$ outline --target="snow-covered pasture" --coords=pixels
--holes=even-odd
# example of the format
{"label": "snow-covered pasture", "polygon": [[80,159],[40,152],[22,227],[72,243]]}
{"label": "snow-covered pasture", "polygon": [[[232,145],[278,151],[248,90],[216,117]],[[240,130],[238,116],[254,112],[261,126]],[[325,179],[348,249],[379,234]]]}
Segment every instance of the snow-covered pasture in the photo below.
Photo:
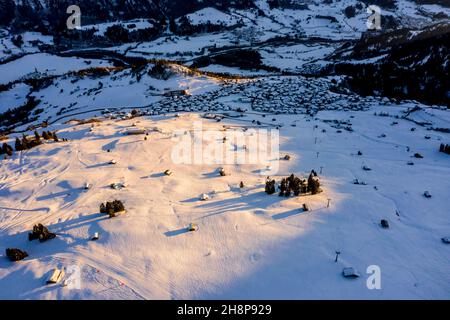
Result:
{"label": "snow-covered pasture", "polygon": [[[284,198],[264,194],[264,165],[225,165],[228,176],[222,177],[216,173],[219,165],[175,165],[170,154],[177,142],[170,137],[172,132],[192,129],[192,122],[201,120],[198,115],[143,117],[125,121],[108,120],[92,125],[54,125],[60,137],[68,138],[70,142],[48,143],[0,162],[0,253],[10,246],[27,250],[31,257],[17,263],[11,263],[3,256],[0,260],[1,298],[146,299],[214,298],[333,299],[446,299],[450,298],[448,269],[450,248],[439,239],[449,235],[450,229],[447,194],[450,187],[450,169],[448,155],[438,152],[439,142],[446,142],[448,134],[428,131],[407,120],[384,117],[374,116],[372,112],[387,111],[393,116],[405,108],[381,106],[370,111],[352,112],[321,111],[313,118],[302,115],[273,115],[280,127],[280,154],[291,154],[291,161],[281,160],[277,180],[292,173],[306,176],[312,168],[318,172],[324,191],[318,195]],[[59,285],[45,286],[45,277],[55,266],[66,267],[76,264],[81,268],[81,290],[69,289]],[[27,232],[39,221],[58,234],[57,238],[44,243],[27,242]],[[250,113],[239,121],[214,122],[203,120],[204,129],[223,130],[225,125],[240,129],[251,124],[251,119],[262,119],[260,114]],[[116,199],[122,200],[127,210],[126,215],[110,219],[99,213],[99,203]],[[366,268],[374,264],[381,268],[381,290],[368,290]],[[323,120],[350,120],[355,131],[338,133]],[[156,128],[147,137],[122,135],[133,123],[140,128]],[[356,268],[362,275],[357,279],[342,278],[342,269],[349,266]],[[448,113],[430,109],[426,113],[448,123]],[[115,191],[108,186],[112,183],[127,183],[127,188]],[[186,232],[190,222],[200,226],[197,232]],[[389,220],[390,229],[380,228],[380,219]],[[88,241],[96,231],[101,238],[94,242]],[[353,185],[355,178],[365,181],[368,185]],[[411,156],[418,151],[425,157],[419,160]],[[302,213],[302,203],[307,203],[311,210]],[[205,193],[211,198],[201,202],[199,196]],[[425,198],[422,194],[427,189],[433,197]],[[93,184],[88,191],[83,188],[86,182]],[[372,167],[371,171],[362,170],[363,164]],[[162,174],[167,168],[173,172],[170,176]],[[338,262],[334,262],[336,251],[340,251]],[[107,164],[114,158],[118,164]],[[241,180],[246,187],[238,188]]]}

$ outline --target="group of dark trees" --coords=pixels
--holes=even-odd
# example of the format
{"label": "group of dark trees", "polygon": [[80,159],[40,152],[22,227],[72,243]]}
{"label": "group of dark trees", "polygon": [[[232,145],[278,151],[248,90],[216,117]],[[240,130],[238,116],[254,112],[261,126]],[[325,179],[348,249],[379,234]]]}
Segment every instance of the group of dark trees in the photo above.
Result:
{"label": "group of dark trees", "polygon": [[301,179],[291,174],[291,176],[282,179],[279,188],[280,189],[279,196],[284,196],[288,197],[293,193],[295,197],[296,196],[300,195],[300,193],[306,193],[307,189],[307,184],[305,179]]}
{"label": "group of dark trees", "polygon": [[160,30],[157,28],[148,28],[133,30],[129,28],[133,25],[130,25],[126,28],[121,25],[115,25],[108,27],[105,33],[105,37],[114,43],[138,42],[141,41],[151,41],[157,38],[160,34]]}
{"label": "group of dark trees", "polygon": [[270,9],[300,9],[304,10],[308,9],[308,5],[303,1],[280,0],[268,0],[267,2],[269,6]]}
{"label": "group of dark trees", "polygon": [[444,145],[445,144],[441,144],[439,150],[441,152],[448,154],[450,154],[450,145],[446,144]]}
{"label": "group of dark trees", "polygon": [[154,78],[162,80],[166,80],[170,78],[170,77],[175,74],[168,67],[164,62],[160,61],[156,61],[154,66],[149,70],[148,75]]}
{"label": "group of dark trees", "polygon": [[[302,179],[292,174],[288,177],[282,179],[278,187],[280,191],[278,196],[283,196],[287,197],[291,195],[298,196],[302,194],[310,193],[314,195],[321,192],[319,178],[318,180],[317,174],[313,169],[307,179]],[[269,195],[276,192],[276,184],[275,180],[269,178],[266,180],[265,191]]]}
{"label": "group of dark trees", "polygon": [[356,10],[354,6],[349,6],[344,9],[344,13],[347,18],[351,18],[355,16],[356,14]]}
{"label": "group of dark trees", "polygon": [[[28,233],[28,240],[31,241],[35,240],[39,240],[39,242],[44,242],[56,238],[56,234],[49,231],[47,227],[39,223],[39,224],[33,226],[32,232]],[[20,249],[14,248],[6,248],[6,256],[13,262],[22,260],[29,256],[27,252]]]}
{"label": "group of dark trees", "polygon": [[387,9],[394,9],[397,7],[396,2],[397,1],[389,0],[359,0],[364,3],[368,6],[373,5],[379,6],[379,7]]}
{"label": "group of dark trees", "polygon": [[[81,0],[76,4],[82,8],[82,25],[92,24],[112,21],[119,19],[125,21],[140,18],[146,18],[156,22],[150,28],[136,29],[136,24],[132,23],[110,26],[103,37],[95,34],[96,29],[86,30],[67,30],[66,22],[69,15],[66,11],[69,5],[74,4],[67,0],[43,0],[46,4],[42,6],[41,0],[32,0],[22,3],[16,3],[12,0],[1,0],[0,5],[0,26],[10,26],[14,32],[32,30],[57,36],[55,44],[60,45],[76,46],[84,42],[95,41],[97,45],[107,45],[107,42],[120,43],[130,42],[151,41],[162,35],[168,27],[177,35],[188,35],[198,33],[220,31],[229,28],[225,25],[209,23],[198,25],[191,25],[185,15],[207,7],[216,7],[221,10],[227,10],[231,7],[243,9],[256,8],[252,0],[238,0],[231,3],[227,0],[186,1],[168,0],[155,3],[147,0],[135,0],[131,2],[123,0],[98,2],[94,3],[90,0]],[[177,17],[182,17],[178,22],[174,22]],[[20,41],[16,44],[21,45]]]}
{"label": "group of dark trees", "polygon": [[120,212],[125,211],[125,208],[123,204],[120,200],[115,200],[111,202],[106,202],[106,204],[101,203],[103,204],[100,205],[100,213],[109,214],[107,215],[114,216],[114,214]]}
{"label": "group of dark trees", "polygon": [[14,14],[15,6],[14,0],[2,0],[0,3],[0,20],[2,25],[7,25],[12,22],[14,18]]}
{"label": "group of dark trees", "polygon": [[275,193],[276,191],[276,181],[272,179],[269,179],[269,176],[266,181],[265,188],[265,192],[270,195]]}
{"label": "group of dark trees", "polygon": [[[19,30],[23,29],[40,31],[55,32],[66,30],[66,21],[69,16],[66,9],[71,5],[76,4],[82,9],[82,15],[81,19],[82,25],[94,24],[119,20],[128,20],[140,18],[148,18],[157,21],[163,27],[163,20],[176,18],[199,10],[208,7],[213,7],[225,11],[230,8],[243,9],[256,8],[253,0],[204,0],[200,1],[172,0],[159,0],[155,1],[143,0],[135,0],[131,1],[125,0],[107,1],[77,0],[75,4],[72,0],[29,0],[25,1],[5,0],[0,0],[0,26],[5,27],[10,27],[15,30]],[[278,0],[284,3],[292,1],[286,0]]]}
{"label": "group of dark trees", "polygon": [[34,139],[30,139],[24,134],[23,133],[22,139],[16,138],[15,145],[15,150],[17,151],[21,151],[25,150],[30,149],[41,144],[41,138],[39,134],[35,130],[35,137]]}
{"label": "group of dark trees", "polygon": [[314,170],[312,170],[308,178],[308,185],[307,192],[311,192],[312,194],[316,194],[321,192],[322,191],[320,188],[320,183],[317,174]]}
{"label": "group of dark trees", "polygon": [[[59,142],[59,138],[57,137],[56,132],[46,131],[45,130],[42,134],[42,138],[45,140],[54,140],[55,142]],[[35,134],[36,135],[38,135],[36,131]]]}
{"label": "group of dark trees", "polygon": [[11,38],[11,42],[17,47],[21,48],[24,43],[22,35],[19,35],[15,36]]}

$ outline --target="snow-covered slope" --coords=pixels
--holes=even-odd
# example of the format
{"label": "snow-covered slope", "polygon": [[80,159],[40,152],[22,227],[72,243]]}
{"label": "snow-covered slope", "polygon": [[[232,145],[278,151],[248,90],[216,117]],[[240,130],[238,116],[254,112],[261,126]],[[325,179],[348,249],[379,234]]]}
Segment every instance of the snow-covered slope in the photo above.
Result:
{"label": "snow-covered slope", "polygon": [[68,58],[58,57],[48,54],[38,53],[36,54],[31,54],[0,66],[0,71],[3,75],[0,80],[0,84],[5,84],[29,77],[37,76],[40,73],[50,76],[61,75],[74,71],[85,69],[89,67],[107,67],[111,65],[101,60],[85,60],[78,58]]}
{"label": "snow-covered slope", "polygon": [[234,25],[238,23],[238,19],[235,17],[220,11],[214,8],[206,8],[193,13],[186,16],[193,25],[205,24],[206,23],[219,24],[230,25]]}
{"label": "snow-covered slope", "polygon": [[[49,130],[58,132],[59,142],[48,141],[31,149],[6,155],[3,146],[0,158],[0,299],[446,299],[450,299],[449,246],[441,238],[450,237],[449,201],[450,177],[449,155],[439,151],[440,144],[450,144],[450,115],[447,107],[449,55],[447,45],[450,9],[440,0],[395,1],[373,0],[383,8],[382,32],[366,33],[367,1],[312,0],[304,1],[241,0],[228,7],[228,1],[112,1],[82,0],[83,27],[81,31],[57,32],[65,22],[65,1],[33,0],[1,1],[0,7],[0,96],[0,143],[15,147],[15,139]],[[279,181],[292,173],[306,178],[312,169],[318,173],[323,193],[286,198],[264,193],[267,175]],[[225,135],[234,132],[246,139],[254,139],[258,128],[279,135],[278,152],[252,163],[228,163],[244,149],[256,157],[256,151]],[[176,157],[180,139],[187,139],[201,123],[203,136],[193,139],[208,153],[215,147],[229,151],[231,158],[185,163]],[[79,289],[44,283],[53,267],[73,269],[81,271]],[[43,223],[58,236],[44,243],[27,241],[28,233],[36,223]],[[126,214],[110,219],[99,211],[100,203],[116,199],[125,202]],[[368,266],[381,267],[381,289],[369,290],[366,284]],[[4,255],[7,247],[27,250],[29,257],[14,264]],[[351,265],[362,275],[357,279],[343,278],[342,269]],[[188,232],[190,222],[198,225],[198,231]],[[388,220],[389,229],[380,225],[382,219]],[[90,241],[95,233],[99,233],[98,241]],[[220,176],[219,166],[228,174]]]}

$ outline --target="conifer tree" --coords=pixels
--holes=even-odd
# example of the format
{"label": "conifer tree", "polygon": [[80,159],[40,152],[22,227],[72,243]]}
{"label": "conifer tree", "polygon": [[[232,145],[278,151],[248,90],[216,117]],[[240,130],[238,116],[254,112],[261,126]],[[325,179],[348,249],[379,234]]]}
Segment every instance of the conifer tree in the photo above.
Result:
{"label": "conifer tree", "polygon": [[15,149],[16,151],[20,151],[24,150],[21,140],[18,138],[16,138],[15,145]]}
{"label": "conifer tree", "polygon": [[38,132],[36,130],[34,131],[35,139],[36,143],[39,144],[40,144],[41,140],[41,138]]}

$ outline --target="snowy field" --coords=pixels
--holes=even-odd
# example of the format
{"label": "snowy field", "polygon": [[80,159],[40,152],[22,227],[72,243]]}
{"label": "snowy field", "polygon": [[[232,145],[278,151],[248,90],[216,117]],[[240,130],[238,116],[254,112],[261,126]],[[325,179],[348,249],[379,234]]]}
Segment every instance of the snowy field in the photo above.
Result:
{"label": "snowy field", "polygon": [[[211,299],[216,298],[271,299],[446,299],[450,298],[449,246],[441,242],[441,237],[449,236],[448,197],[450,169],[448,155],[437,152],[438,144],[447,138],[445,133],[429,132],[409,121],[397,119],[398,125],[391,125],[394,118],[374,116],[374,112],[382,110],[393,115],[401,113],[402,107],[384,107],[364,112],[322,111],[312,118],[301,115],[273,116],[280,127],[280,155],[291,154],[291,161],[280,161],[276,179],[293,173],[305,177],[312,168],[319,172],[323,192],[317,195],[284,198],[264,193],[266,164],[224,165],[228,175],[222,178],[217,172],[218,165],[202,164],[190,165],[173,163],[172,151],[177,142],[172,134],[192,130],[193,123],[202,119],[194,113],[175,116],[142,117],[129,120],[107,120],[91,125],[54,125],[60,138],[68,138],[68,142],[48,143],[2,161],[0,169],[0,253],[8,247],[21,247],[31,256],[18,264],[0,258],[0,277],[3,289],[0,294],[1,299]],[[54,267],[68,267],[75,264],[81,269],[81,286],[80,290],[54,285],[45,285],[45,278]],[[253,114],[235,121],[218,122],[202,120],[203,130],[239,130],[252,125],[250,119],[263,119],[261,115]],[[28,241],[27,234],[35,223],[42,223],[58,234],[57,238],[44,243]],[[110,219],[99,213],[99,203],[116,199],[122,200],[127,210],[125,215]],[[371,265],[380,266],[382,274],[381,290],[369,290],[366,286],[366,268]],[[354,131],[338,133],[326,120],[351,120]],[[438,119],[448,124],[448,113],[431,109],[418,116]],[[357,279],[342,278],[342,268],[353,265],[362,275]],[[148,137],[123,135],[133,125],[150,130]],[[112,183],[127,183],[127,188],[115,191],[108,186]],[[198,232],[187,232],[186,228],[191,222],[199,224]],[[390,229],[380,228],[380,219],[389,220]],[[203,138],[205,145],[224,142]],[[301,212],[302,203],[307,203],[311,211]],[[98,231],[101,238],[95,242],[89,239]],[[211,197],[205,201],[198,200],[203,192]],[[174,172],[170,177],[162,174],[167,168]],[[420,152],[424,159],[413,158],[414,152]],[[91,190],[82,190],[86,183],[92,183]],[[353,185],[355,178],[367,185]],[[430,191],[431,199],[422,195],[425,190]],[[334,251],[341,251],[337,264]],[[234,150],[232,141],[227,141],[227,147]],[[112,159],[117,160],[116,166],[107,164]],[[363,171],[364,164],[373,170]],[[240,181],[244,182],[245,188],[239,188]]]}
{"label": "snowy field", "polygon": [[91,60],[78,58],[64,57],[60,57],[44,53],[29,54],[21,58],[2,65],[0,65],[0,72],[2,76],[0,79],[0,84],[5,84],[24,78],[34,77],[41,74],[50,76],[55,75],[61,75],[73,71],[85,69],[92,67],[107,67],[111,64],[101,60]]}
{"label": "snowy field", "polygon": [[[0,29],[0,141],[14,147],[16,139],[35,134],[29,126],[57,132],[60,142],[46,141],[35,148],[0,156],[0,299],[450,299],[450,245],[441,239],[450,237],[450,155],[438,151],[441,144],[449,144],[450,113],[446,107],[384,97],[359,96],[342,84],[343,76],[312,77],[309,72],[332,63],[346,41],[358,39],[366,29],[367,11],[355,1],[335,1],[327,5],[315,0],[298,9],[270,9],[266,0],[257,0],[255,8],[246,10],[205,8],[185,16],[193,25],[222,24],[222,31],[182,36],[172,34],[169,27],[152,41],[106,44],[112,47],[97,49],[95,44],[58,53],[51,36],[25,31],[20,42],[8,29]],[[245,148],[241,141],[222,138],[234,132],[250,142],[261,129],[274,133],[279,151],[257,162],[232,163],[200,161],[180,162],[179,141],[199,132],[193,141],[206,153],[218,147],[237,159]],[[305,179],[313,169],[319,174],[322,193],[284,197],[264,193],[267,175],[279,182],[292,173]],[[400,18],[403,26],[417,27],[434,22],[436,13],[450,14],[450,9],[435,5],[420,5],[404,0],[397,1],[398,9],[384,10],[382,15]],[[95,36],[106,36],[107,27],[120,24],[131,31],[153,27],[156,21],[140,19],[83,26],[84,31],[95,27]],[[69,270],[79,270],[79,288],[45,283],[54,268]],[[127,212],[113,219],[99,212],[101,203],[121,199]],[[28,233],[40,222],[57,236],[46,242],[28,241]],[[252,49],[256,60],[261,55],[261,65],[234,61],[233,53]],[[366,282],[374,265],[381,271],[381,288],[369,290]],[[30,255],[22,261],[10,262],[5,253],[6,248],[20,248]],[[374,63],[386,57],[384,53],[370,59],[346,61],[355,65]],[[344,267],[355,267],[360,276],[354,279],[342,277]],[[355,16],[346,19],[344,11],[348,5],[355,5]],[[140,57],[142,64],[127,63],[130,57]],[[197,231],[188,231],[191,222],[199,226]],[[10,120],[3,113],[15,109]],[[411,38],[422,32],[411,28]],[[382,228],[381,220],[387,220],[389,228]],[[91,241],[96,232],[100,239]]]}

